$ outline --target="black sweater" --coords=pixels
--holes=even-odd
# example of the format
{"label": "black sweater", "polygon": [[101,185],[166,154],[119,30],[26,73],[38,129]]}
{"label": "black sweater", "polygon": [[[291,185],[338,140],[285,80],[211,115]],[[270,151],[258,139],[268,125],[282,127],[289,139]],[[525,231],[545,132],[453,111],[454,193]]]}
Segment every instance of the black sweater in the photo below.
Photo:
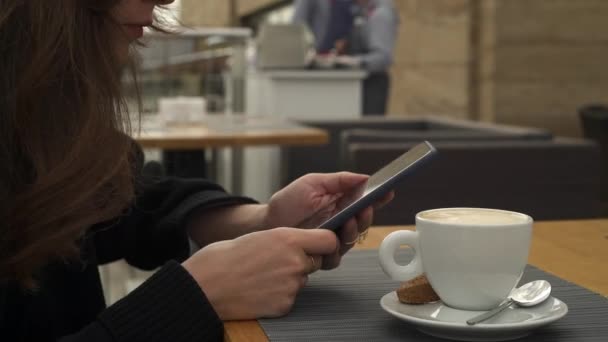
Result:
{"label": "black sweater", "polygon": [[[189,251],[188,238],[185,229],[185,219],[194,209],[253,202],[249,199],[228,196],[218,185],[202,180],[188,180],[169,179],[145,185],[133,205],[126,214],[113,222],[93,227],[86,235],[82,242],[82,257],[80,261],[53,262],[37,274],[38,290],[27,292],[14,283],[0,283],[0,341],[147,341],[212,341],[221,340],[223,336],[223,326],[198,284],[178,262],[187,258]],[[124,259],[130,264],[145,270],[163,267],[138,288],[117,303],[106,308],[97,265]]]}

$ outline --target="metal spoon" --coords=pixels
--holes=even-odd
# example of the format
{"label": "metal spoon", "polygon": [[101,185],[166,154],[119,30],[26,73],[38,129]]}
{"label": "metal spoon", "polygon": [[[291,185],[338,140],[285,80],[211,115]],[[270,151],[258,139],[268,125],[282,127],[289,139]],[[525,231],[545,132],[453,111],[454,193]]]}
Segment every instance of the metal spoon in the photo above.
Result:
{"label": "metal spoon", "polygon": [[515,303],[523,307],[530,307],[541,303],[547,299],[551,292],[551,287],[550,283],[544,280],[535,280],[537,281],[530,282],[512,291],[508,299],[499,306],[492,310],[467,320],[467,325],[473,325],[486,320],[501,312],[508,307]]}

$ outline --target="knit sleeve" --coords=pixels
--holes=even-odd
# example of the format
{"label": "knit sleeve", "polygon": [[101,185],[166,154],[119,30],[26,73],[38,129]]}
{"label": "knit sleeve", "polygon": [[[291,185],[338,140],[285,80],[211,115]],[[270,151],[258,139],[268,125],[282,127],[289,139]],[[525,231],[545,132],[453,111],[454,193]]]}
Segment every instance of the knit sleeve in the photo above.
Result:
{"label": "knit sleeve", "polygon": [[76,334],[62,338],[60,342],[144,341],[148,342],[163,341],[222,341],[223,335],[223,324],[215,312],[197,283],[181,265],[175,262],[169,262],[140,286],[122,299],[102,312],[97,320]]}
{"label": "knit sleeve", "polygon": [[[113,222],[94,228],[90,235],[94,242],[97,261],[101,264],[124,258],[129,264],[144,269],[155,269],[169,260],[184,261],[189,255],[190,249],[188,237],[186,230],[186,223],[191,213],[201,208],[208,208],[251,203],[255,203],[252,199],[228,195],[219,185],[202,179],[188,179],[166,178],[161,180],[149,181],[140,186],[139,194],[131,208],[124,215]],[[217,229],[214,227],[206,227],[206,229]]]}

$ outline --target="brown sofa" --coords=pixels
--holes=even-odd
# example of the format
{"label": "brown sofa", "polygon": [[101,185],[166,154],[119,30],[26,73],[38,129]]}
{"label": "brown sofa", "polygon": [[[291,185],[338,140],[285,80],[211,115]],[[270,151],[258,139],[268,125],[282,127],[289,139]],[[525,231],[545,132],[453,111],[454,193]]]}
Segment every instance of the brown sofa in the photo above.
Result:
{"label": "brown sofa", "polygon": [[[374,223],[381,225],[412,224],[416,213],[425,209],[460,206],[499,208],[527,213],[537,220],[588,218],[598,217],[600,210],[600,152],[597,144],[584,140],[559,138],[550,140],[457,141],[431,140],[439,152],[437,158],[397,186],[395,200],[377,212]],[[351,143],[346,147],[353,171],[370,174],[415,145],[415,142],[382,143],[374,142]]]}

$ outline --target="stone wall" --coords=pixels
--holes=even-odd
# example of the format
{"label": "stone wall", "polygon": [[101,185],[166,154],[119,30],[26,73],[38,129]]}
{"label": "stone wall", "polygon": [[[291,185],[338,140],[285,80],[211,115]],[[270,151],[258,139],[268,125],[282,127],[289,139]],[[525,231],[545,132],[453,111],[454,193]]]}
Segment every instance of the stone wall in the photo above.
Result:
{"label": "stone wall", "polygon": [[181,0],[181,21],[188,26],[207,26],[211,27],[228,26],[230,22],[230,1],[226,0]]}
{"label": "stone wall", "polygon": [[[494,93],[485,100],[493,104],[493,120],[500,122],[549,128],[557,134],[576,136],[580,134],[579,120],[576,109],[586,104],[594,102],[608,103],[608,19],[608,0],[491,0],[495,2],[494,47],[489,50],[495,68],[487,80],[493,83]],[[487,57],[481,53],[481,59]]]}
{"label": "stone wall", "polygon": [[395,63],[392,69],[392,88],[389,110],[392,115],[417,115],[434,114],[465,118],[469,117],[469,96],[470,40],[470,0],[396,0],[401,22],[395,57]]}
{"label": "stone wall", "polygon": [[280,1],[276,0],[188,0],[181,0],[182,4],[182,10],[181,19],[186,25],[193,26],[226,26],[230,25],[230,7],[232,1],[236,6],[236,15],[240,16],[244,16]]}
{"label": "stone wall", "polygon": [[237,8],[239,15],[243,16],[251,13],[268,6],[278,2],[275,0],[237,0]]}

